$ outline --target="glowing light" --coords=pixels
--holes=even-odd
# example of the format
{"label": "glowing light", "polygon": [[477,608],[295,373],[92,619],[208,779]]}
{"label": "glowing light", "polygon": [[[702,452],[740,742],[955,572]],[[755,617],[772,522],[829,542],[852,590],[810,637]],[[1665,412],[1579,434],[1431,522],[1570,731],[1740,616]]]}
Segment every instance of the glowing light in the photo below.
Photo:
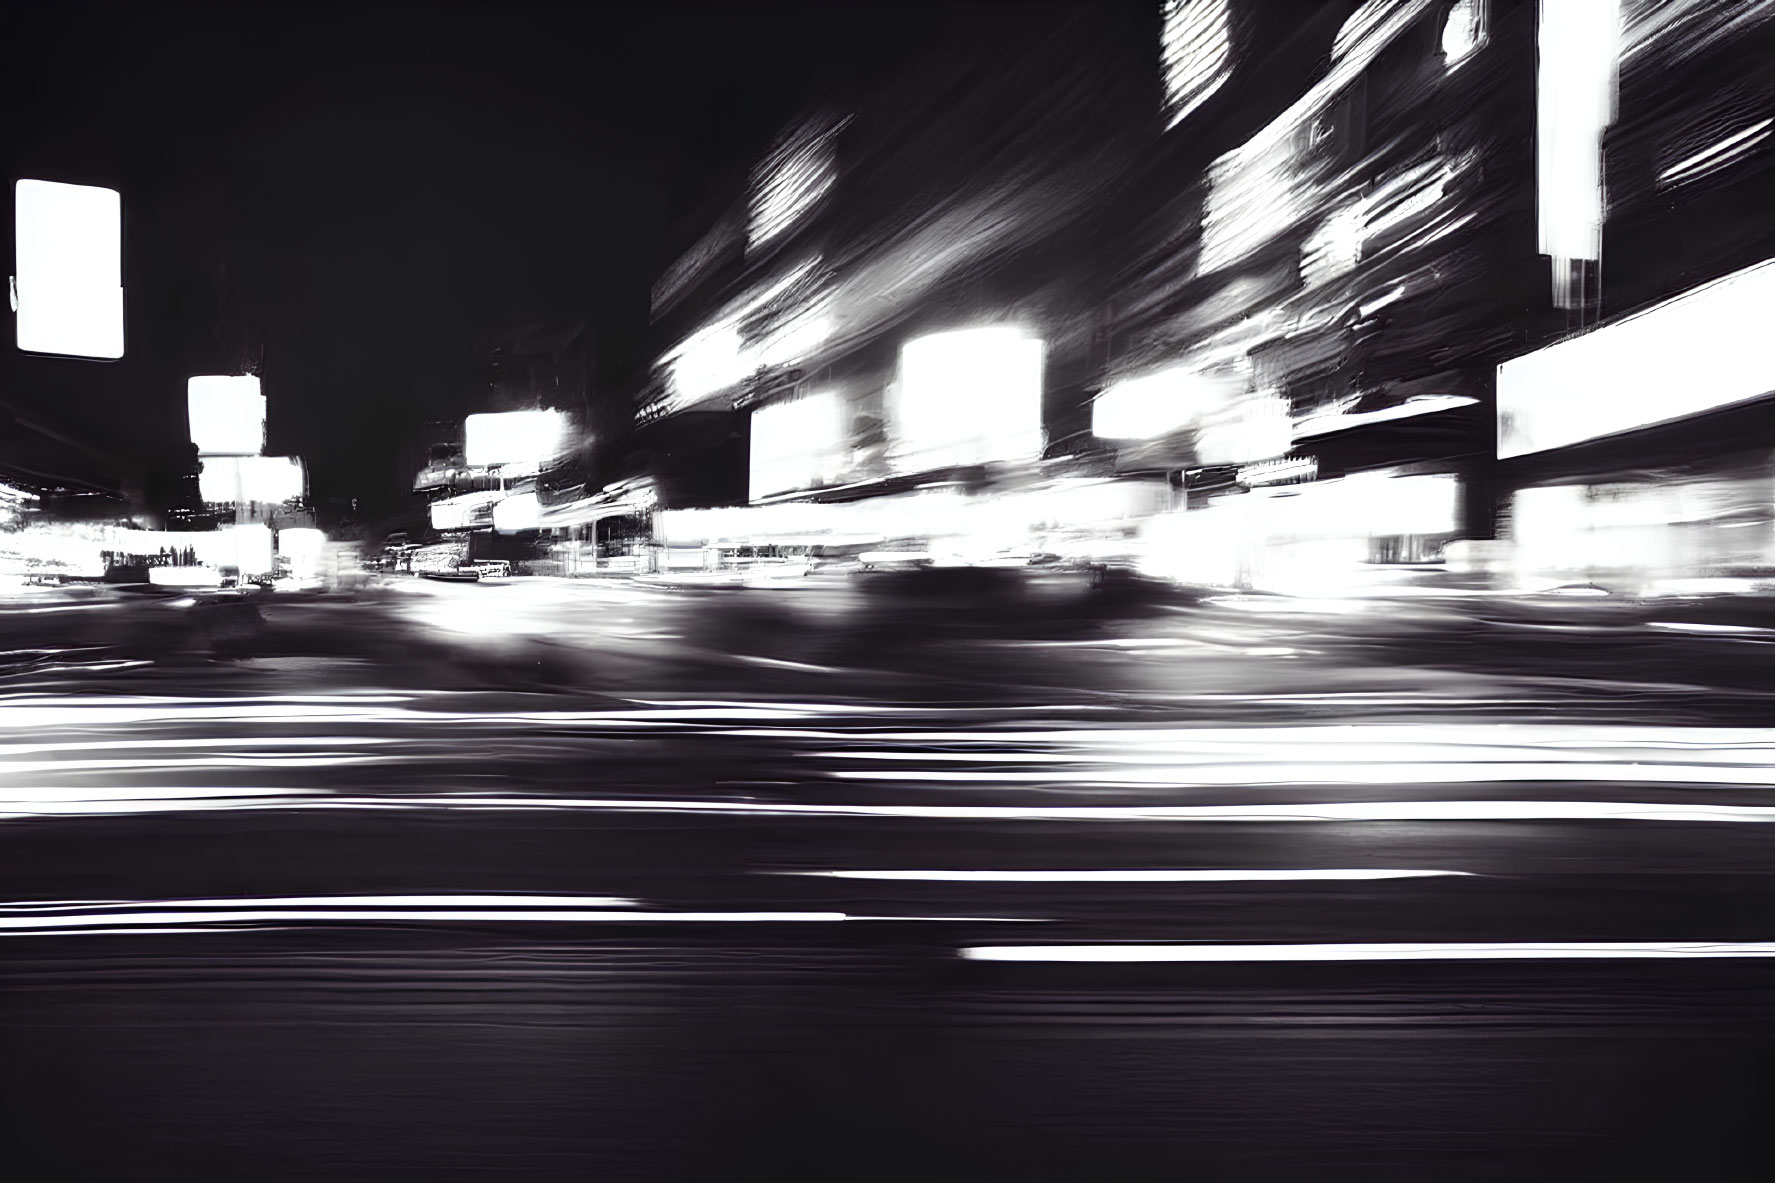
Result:
{"label": "glowing light", "polygon": [[506,496],[498,491],[481,491],[433,502],[429,506],[429,518],[433,529],[441,531],[459,531],[492,524],[493,507]]}
{"label": "glowing light", "polygon": [[1661,186],[1678,185],[1708,174],[1737,160],[1769,138],[1775,126],[1775,119],[1764,119],[1672,165],[1660,173],[1658,180]]}
{"label": "glowing light", "polygon": [[537,493],[527,492],[506,497],[494,503],[492,513],[492,524],[497,531],[503,534],[511,534],[538,529],[540,525],[541,509]]}
{"label": "glowing light", "polygon": [[536,465],[551,459],[559,453],[566,437],[566,422],[561,412],[550,409],[469,415],[465,422],[464,460],[471,468],[513,465]]}
{"label": "glowing light", "polygon": [[307,486],[305,469],[299,457],[227,456],[203,460],[199,478],[201,499],[210,503],[229,503],[239,499],[246,502],[279,504],[305,496]]}
{"label": "glowing light", "polygon": [[1475,405],[1479,400],[1464,396],[1433,395],[1412,398],[1398,405],[1365,412],[1344,413],[1340,410],[1308,415],[1295,422],[1291,430],[1292,439],[1306,439],[1363,425],[1417,417]]}
{"label": "glowing light", "polygon": [[799,875],[875,881],[1034,883],[1128,883],[1366,881],[1435,877],[1468,876],[1468,872],[1441,870],[1387,869],[1262,870],[1178,869],[1174,870],[1052,870],[1048,871],[956,870],[837,870],[792,872]]}
{"label": "glowing light", "polygon": [[[259,455],[264,450],[266,405],[258,377],[251,375],[191,377],[188,382],[188,410],[190,439],[198,448],[200,456],[230,457]],[[223,500],[234,499],[231,491]]]}
{"label": "glowing light", "polygon": [[24,179],[15,184],[15,237],[17,270],[13,295],[18,348],[26,352],[115,360],[124,355],[124,299],[122,282],[120,193],[108,188]]}
{"label": "glowing light", "polygon": [[1506,458],[1544,451],[1676,419],[1751,399],[1775,391],[1775,355],[1765,346],[1767,311],[1775,302],[1775,260],[1770,260],[1690,291],[1642,313],[1499,365],[1497,378],[1498,456]]}
{"label": "glowing light", "polygon": [[1102,439],[1136,440],[1160,437],[1196,424],[1210,407],[1218,406],[1245,389],[1246,383],[1242,376],[1203,374],[1187,366],[1176,366],[1112,383],[1093,402],[1093,434]]}
{"label": "glowing light", "polygon": [[1574,297],[1560,280],[1569,260],[1599,260],[1604,209],[1601,140],[1614,117],[1616,72],[1621,42],[1620,0],[1541,0],[1539,8],[1537,95],[1537,188],[1540,252],[1555,259],[1555,299],[1570,308]]}
{"label": "glowing light", "polygon": [[819,117],[807,120],[786,133],[754,175],[750,199],[749,250],[753,251],[781,235],[803,219],[831,188],[837,178],[836,137],[848,121]]}
{"label": "glowing light", "polygon": [[149,568],[149,583],[155,586],[219,588],[221,582],[221,574],[212,568],[200,566],[158,566]]}
{"label": "glowing light", "polygon": [[1484,0],[1458,0],[1446,15],[1441,36],[1441,46],[1446,66],[1451,70],[1466,60],[1485,45],[1487,38],[1483,6]]}
{"label": "glowing light", "polygon": [[1162,61],[1168,116],[1167,128],[1176,126],[1217,91],[1230,78],[1231,40],[1229,0],[1167,0],[1164,7],[1162,33]]}
{"label": "glowing light", "polygon": [[257,524],[234,525],[217,533],[225,541],[221,554],[228,556],[224,561],[235,564],[242,578],[270,574],[274,571],[273,538],[270,528]]}
{"label": "glowing light", "polygon": [[1209,168],[1210,187],[1203,222],[1197,272],[1207,274],[1226,269],[1297,223],[1318,207],[1313,179],[1317,173],[1314,125],[1324,110],[1339,98],[1385,48],[1429,9],[1430,0],[1371,0],[1346,22],[1337,37],[1330,70],[1290,107],[1241,146],[1217,158]]}
{"label": "glowing light", "polygon": [[1775,958],[1775,942],[1619,942],[1379,943],[1311,944],[1208,944],[976,946],[962,949],[961,956],[969,960],[1015,962],[1181,963],[1525,960],[1720,958]]}
{"label": "glowing light", "polygon": [[842,403],[836,391],[823,391],[753,410],[751,419],[749,494],[754,501],[774,493],[812,488],[835,483],[846,458],[846,436]]}
{"label": "glowing light", "polygon": [[902,348],[899,381],[892,396],[891,419],[895,435],[894,464],[899,471],[917,471],[1000,461],[1035,460],[1043,447],[1042,413],[1043,343],[1012,328],[985,328],[936,334],[910,341]]}

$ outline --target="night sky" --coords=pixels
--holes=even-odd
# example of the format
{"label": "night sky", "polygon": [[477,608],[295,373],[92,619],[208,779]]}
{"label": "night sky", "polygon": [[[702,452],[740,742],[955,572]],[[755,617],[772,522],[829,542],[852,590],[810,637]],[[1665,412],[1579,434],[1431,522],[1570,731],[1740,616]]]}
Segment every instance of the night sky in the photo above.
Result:
{"label": "night sky", "polygon": [[590,325],[601,397],[620,397],[620,358],[636,355],[650,281],[695,237],[712,198],[731,192],[780,126],[813,98],[851,93],[961,20],[989,21],[1012,10],[983,6],[962,14],[947,6],[241,5],[206,7],[47,5],[0,7],[2,151],[11,175],[106,184],[124,193],[128,355],[118,364],[23,357],[9,347],[0,366],[0,463],[45,477],[101,482],[144,469],[152,501],[184,463],[184,377],[262,363],[272,451],[307,457],[317,501],[362,497],[366,517],[398,511],[405,480],[396,458],[425,421],[469,412],[486,388],[489,339],[500,330],[540,320],[583,319]]}

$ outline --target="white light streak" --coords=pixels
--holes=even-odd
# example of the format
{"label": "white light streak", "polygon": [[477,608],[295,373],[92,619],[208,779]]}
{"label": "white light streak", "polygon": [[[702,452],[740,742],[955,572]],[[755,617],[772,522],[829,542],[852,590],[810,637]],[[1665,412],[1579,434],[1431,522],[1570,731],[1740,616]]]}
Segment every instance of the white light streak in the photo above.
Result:
{"label": "white light streak", "polygon": [[1484,0],[1458,0],[1446,16],[1441,36],[1441,46],[1446,67],[1452,70],[1469,58],[1486,44],[1487,32],[1485,25]]}
{"label": "white light streak", "polygon": [[837,178],[836,137],[849,120],[814,117],[793,128],[779,142],[767,160],[754,173],[750,198],[748,251],[754,251],[782,235],[805,218],[833,186]]}
{"label": "white light streak", "polygon": [[0,913],[27,911],[89,911],[105,908],[132,910],[156,909],[235,910],[246,908],[458,908],[637,908],[635,900],[618,897],[583,895],[468,894],[403,894],[399,895],[344,895],[161,900],[149,901],[98,900],[0,902]]}
{"label": "white light streak", "polygon": [[1446,870],[1356,869],[1275,870],[1239,869],[1105,870],[832,870],[788,872],[799,876],[879,881],[1030,883],[1138,883],[1367,881],[1437,877],[1470,876],[1469,872]]}
{"label": "white light streak", "polygon": [[1527,455],[1685,417],[1755,398],[1775,390],[1775,353],[1765,347],[1767,310],[1775,304],[1775,260],[1768,260],[1690,291],[1638,314],[1501,364],[1497,371],[1498,454],[1501,459]]}
{"label": "white light streak", "polygon": [[116,912],[97,914],[45,914],[22,916],[0,916],[0,933],[121,927],[131,925],[214,925],[248,923],[404,922],[579,923],[828,923],[850,920],[844,913],[805,911],[676,912],[539,908],[535,909],[491,908],[421,910],[346,908],[286,909],[276,908],[211,909]]}
{"label": "white light streak", "polygon": [[1539,250],[1555,260],[1556,268],[1569,260],[1599,260],[1604,206],[1601,139],[1614,118],[1616,74],[1621,38],[1620,0],[1541,0],[1539,10],[1537,96],[1537,192],[1539,216]]}
{"label": "white light streak", "polygon": [[981,946],[963,948],[960,955],[967,960],[1019,962],[1173,963],[1542,960],[1717,958],[1775,958],[1775,942],[1740,942],[1576,941],[1570,942],[1432,943],[1065,945]]}
{"label": "white light streak", "polygon": [[1684,183],[1710,173],[1735,161],[1769,138],[1775,126],[1775,119],[1765,119],[1726,138],[1680,161],[1661,172],[1658,179],[1660,185],[1666,186]]}
{"label": "white light streak", "polygon": [[14,280],[17,346],[27,352],[110,360],[124,356],[124,294],[122,280],[121,195],[112,189],[21,178],[15,185],[15,241],[17,273]]}
{"label": "white light streak", "polygon": [[1167,0],[1164,6],[1161,40],[1161,55],[1169,129],[1178,125],[1225,84],[1231,75],[1231,24],[1229,0]]}

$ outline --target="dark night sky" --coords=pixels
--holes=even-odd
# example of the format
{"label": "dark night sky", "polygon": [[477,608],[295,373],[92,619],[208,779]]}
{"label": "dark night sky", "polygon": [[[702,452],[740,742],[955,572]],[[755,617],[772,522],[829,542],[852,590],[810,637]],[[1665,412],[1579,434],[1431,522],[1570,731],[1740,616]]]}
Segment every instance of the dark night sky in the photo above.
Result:
{"label": "dark night sky", "polygon": [[[989,21],[1010,13],[987,5],[962,14],[947,6],[235,5],[220,7],[13,5],[0,9],[0,42],[7,46],[0,145],[12,174],[111,184],[125,194],[129,356],[114,365],[8,356],[0,365],[0,400],[21,418],[164,474],[175,469],[184,434],[184,376],[239,365],[243,344],[262,343],[272,450],[307,456],[317,498],[361,495],[371,510],[396,508],[401,477],[393,456],[426,419],[463,413],[485,386],[486,339],[496,330],[539,319],[585,318],[605,359],[632,345],[645,320],[646,286],[687,241],[698,207],[738,179],[778,127],[809,100],[855,88],[960,21]],[[8,424],[0,459],[58,475],[103,477],[105,463]]]}

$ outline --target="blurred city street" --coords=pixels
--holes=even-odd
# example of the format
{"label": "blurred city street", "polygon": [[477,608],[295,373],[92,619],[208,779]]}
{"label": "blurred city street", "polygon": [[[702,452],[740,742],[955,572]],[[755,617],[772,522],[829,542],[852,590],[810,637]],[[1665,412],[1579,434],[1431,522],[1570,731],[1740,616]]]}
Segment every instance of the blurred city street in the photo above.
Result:
{"label": "blurred city street", "polygon": [[[455,1179],[484,1153],[506,1178],[551,1177],[588,1162],[625,1177],[1082,1178],[1168,1163],[1217,1178],[1497,1178],[1530,1173],[1733,1176],[1756,1141],[1761,1074],[1775,1048],[1775,964],[1718,955],[1769,948],[1775,777],[1763,629],[1696,619],[1696,606],[1563,601],[1272,602],[1098,590],[1034,610],[986,591],[962,621],[954,594],[921,610],[858,579],[707,591],[618,582],[386,583],[354,596],[262,597],[258,624],[194,639],[176,598],[45,591],[13,605],[5,693],[0,1080],[22,1177],[178,1178],[191,1172]],[[1747,1083],[1742,1109],[1700,1105],[1679,1087],[1699,1069]],[[56,1137],[74,1097],[104,1126],[73,1146]],[[1565,637],[1532,661],[1510,657],[1521,631]],[[1170,964],[1117,963],[1126,948],[1169,951]]]}

